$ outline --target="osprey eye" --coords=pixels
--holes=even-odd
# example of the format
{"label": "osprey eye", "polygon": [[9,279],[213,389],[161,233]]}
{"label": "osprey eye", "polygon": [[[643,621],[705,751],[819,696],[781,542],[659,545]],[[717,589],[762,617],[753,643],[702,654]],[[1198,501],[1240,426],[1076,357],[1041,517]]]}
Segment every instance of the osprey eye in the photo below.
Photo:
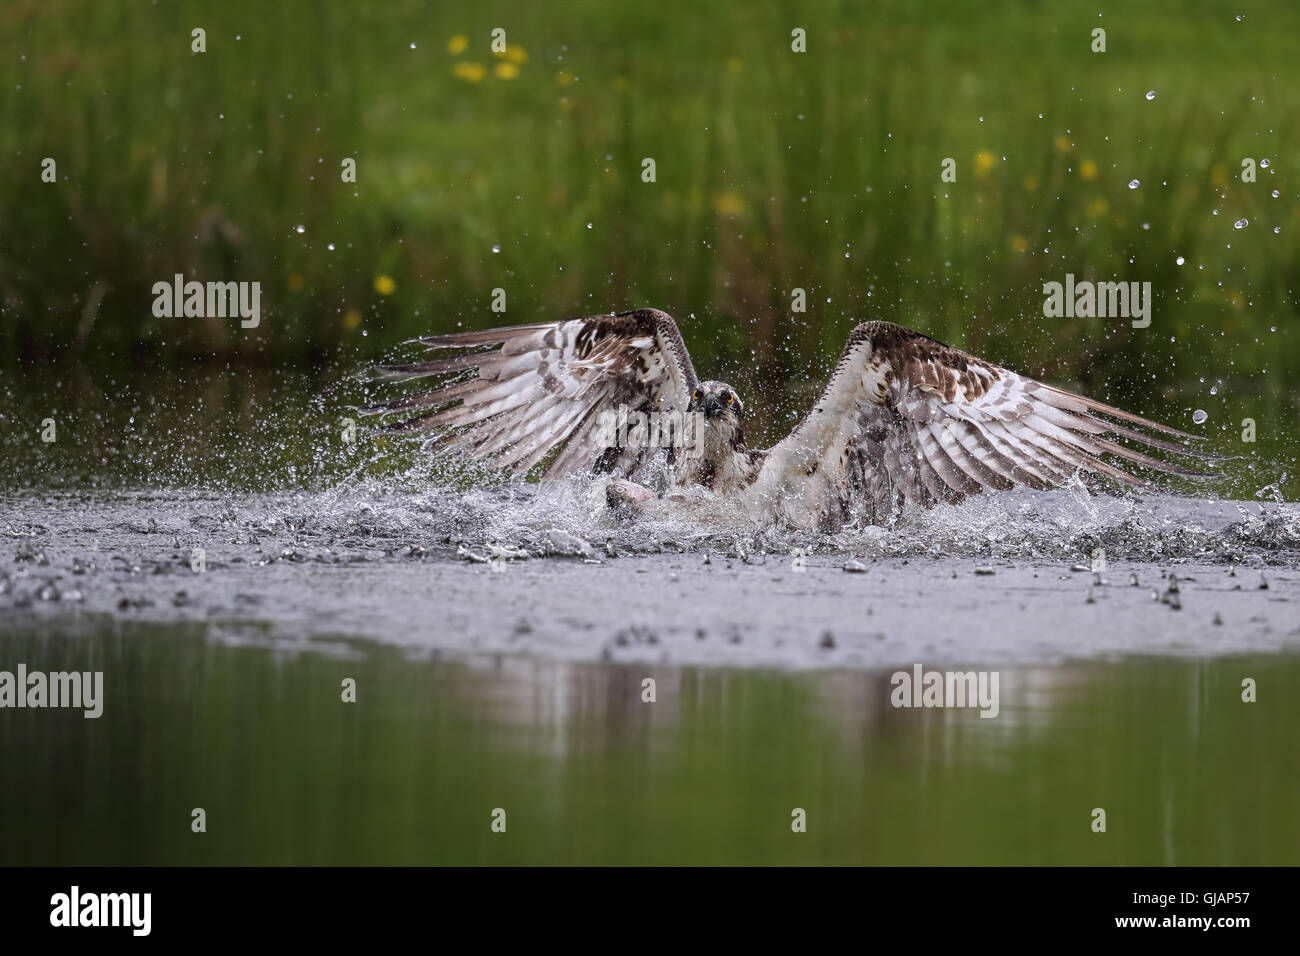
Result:
{"label": "osprey eye", "polygon": [[728,393],[726,396],[726,400],[728,404],[734,403],[735,399],[733,394]]}
{"label": "osprey eye", "polygon": [[700,393],[698,389],[694,391],[692,396],[694,400],[698,401],[700,398]]}

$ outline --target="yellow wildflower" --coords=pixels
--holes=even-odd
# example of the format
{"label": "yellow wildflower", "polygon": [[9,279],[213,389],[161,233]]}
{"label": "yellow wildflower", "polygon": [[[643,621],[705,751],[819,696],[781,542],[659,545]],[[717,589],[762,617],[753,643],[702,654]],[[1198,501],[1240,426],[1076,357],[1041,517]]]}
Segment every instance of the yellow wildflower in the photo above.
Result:
{"label": "yellow wildflower", "polygon": [[389,275],[377,275],[374,281],[374,288],[380,294],[385,296],[390,295],[394,292],[396,287],[395,282]]}
{"label": "yellow wildflower", "polygon": [[458,55],[466,50],[468,46],[468,38],[464,35],[457,34],[452,36],[449,40],[447,46],[447,50],[454,55]]}
{"label": "yellow wildflower", "polygon": [[518,66],[511,62],[501,62],[496,65],[494,72],[499,79],[512,79],[517,78],[519,74],[519,70]]}
{"label": "yellow wildflower", "polygon": [[995,158],[991,152],[987,151],[980,151],[976,154],[975,161],[975,172],[978,177],[986,176],[993,168],[995,164]]}
{"label": "yellow wildflower", "polygon": [[1023,236],[1014,236],[1011,240],[1011,246],[1014,252],[1019,253],[1023,253],[1027,251],[1029,247],[1028,241]]}
{"label": "yellow wildflower", "polygon": [[472,62],[460,62],[455,65],[453,71],[456,76],[468,82],[475,83],[479,82],[484,78],[485,72],[483,65]]}
{"label": "yellow wildflower", "polygon": [[1079,174],[1085,180],[1091,180],[1095,179],[1098,173],[1098,168],[1096,163],[1090,159],[1085,159],[1081,161],[1079,168]]}
{"label": "yellow wildflower", "polygon": [[361,323],[362,317],[359,311],[355,309],[350,309],[344,314],[343,323],[345,328],[352,329],[358,327]]}

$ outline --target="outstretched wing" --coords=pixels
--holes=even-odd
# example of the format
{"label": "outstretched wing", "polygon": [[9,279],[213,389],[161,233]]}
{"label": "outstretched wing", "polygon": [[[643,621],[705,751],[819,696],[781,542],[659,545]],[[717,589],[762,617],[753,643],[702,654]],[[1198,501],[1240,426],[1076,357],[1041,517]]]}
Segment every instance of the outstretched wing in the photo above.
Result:
{"label": "outstretched wing", "polygon": [[[565,446],[547,468],[548,477],[595,468],[629,475],[653,453],[647,435],[636,434],[642,413],[683,411],[698,379],[673,317],[652,308],[557,322],[426,337],[415,341],[435,350],[457,350],[455,354],[406,365],[380,366],[376,378],[400,381],[438,376],[437,387],[361,409],[362,413],[382,415],[421,413],[382,425],[381,430],[399,432],[439,431],[428,443],[431,449],[455,450],[505,469],[526,473],[559,445]],[[611,424],[630,415],[627,440],[617,442]]]}
{"label": "outstretched wing", "polygon": [[842,521],[861,511],[868,520],[881,520],[910,503],[927,506],[992,489],[1007,489],[1019,484],[1042,489],[1057,485],[1080,473],[1138,487],[1148,482],[1116,466],[1117,461],[1164,473],[1202,477],[1205,473],[1149,456],[1150,449],[1208,460],[1214,456],[1167,438],[1197,439],[1193,436],[1076,394],[1045,385],[889,322],[866,322],[854,328],[830,380],[812,412],[770,454],[758,479],[761,492],[790,499],[784,510],[803,520]]}

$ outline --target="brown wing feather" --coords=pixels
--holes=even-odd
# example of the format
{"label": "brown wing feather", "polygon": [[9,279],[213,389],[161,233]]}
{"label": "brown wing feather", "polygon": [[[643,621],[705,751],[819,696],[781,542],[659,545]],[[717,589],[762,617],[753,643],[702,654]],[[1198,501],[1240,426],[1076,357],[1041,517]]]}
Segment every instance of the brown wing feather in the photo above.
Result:
{"label": "brown wing feather", "polygon": [[379,366],[373,377],[390,382],[436,377],[434,388],[366,406],[361,413],[384,416],[427,410],[413,417],[390,418],[379,429],[395,432],[437,431],[427,446],[436,451],[456,451],[504,469],[525,472],[563,445],[546,472],[553,476],[593,468],[598,462],[625,475],[644,462],[654,449],[611,448],[604,413],[679,410],[684,409],[698,378],[673,317],[652,308],[555,322],[428,336],[414,341],[432,350],[458,350],[458,354],[403,364]]}
{"label": "brown wing feather", "polygon": [[[890,322],[866,322],[853,329],[828,384],[813,410],[768,457],[758,483],[761,494],[791,496],[790,516],[797,521],[832,521],[857,513],[892,513],[909,501],[928,507],[939,500],[954,501],[987,489],[1006,489],[1019,484],[1042,488],[1061,484],[1080,472],[1134,487],[1149,484],[1115,463],[1186,477],[1207,477],[1211,474],[1149,453],[1156,452],[1216,462],[1217,456],[1170,439],[1194,440],[1198,437],[1100,402],[1038,382]],[[819,487],[794,490],[794,476],[802,474]]]}

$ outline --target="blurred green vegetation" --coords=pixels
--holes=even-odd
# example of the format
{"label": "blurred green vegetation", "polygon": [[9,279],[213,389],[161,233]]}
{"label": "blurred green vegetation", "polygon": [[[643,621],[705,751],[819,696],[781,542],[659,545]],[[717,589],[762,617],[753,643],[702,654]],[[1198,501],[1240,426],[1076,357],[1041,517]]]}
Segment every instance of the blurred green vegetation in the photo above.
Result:
{"label": "blurred green vegetation", "polygon": [[[221,4],[13,0],[0,12],[0,291],[0,368],[73,355],[114,368],[133,360],[176,369],[189,359],[317,364],[363,358],[427,330],[519,323],[652,304],[678,316],[699,366],[746,385],[773,438],[811,401],[853,323],[872,317],[895,320],[1024,371],[1186,426],[1199,406],[1236,441],[1241,414],[1256,418],[1262,442],[1277,441],[1295,420],[1300,343],[1294,333],[1300,217],[1289,172],[1300,160],[1300,8],[1292,2],[997,3],[701,0],[338,4],[225,0]],[[1156,300],[1150,329],[1132,329],[1124,319],[1044,319],[1042,283],[1078,278],[1152,282]],[[180,272],[188,279],[261,281],[263,321],[252,331],[229,319],[155,319],[151,286]],[[1269,159],[1255,183],[1240,182],[1242,158]],[[808,312],[790,313],[793,288],[808,290]],[[40,182],[42,158],[57,160],[58,182]],[[505,316],[489,311],[493,288],[508,294]],[[807,53],[791,52],[792,28],[807,30]],[[488,49],[494,27],[506,30],[506,54]],[[941,161],[957,160],[957,182],[940,182]],[[1107,30],[1107,52],[1091,52],[1091,30]],[[191,53],[193,28],[206,29],[206,53]],[[340,180],[344,158],[356,158],[357,183]],[[643,158],[655,159],[657,182],[641,181]]]}
{"label": "blurred green vegetation", "polygon": [[[1294,865],[1300,861],[1300,766],[1284,756],[1293,750],[1300,660],[1294,655],[1213,660],[1143,659],[1001,673],[1001,713],[987,721],[975,711],[897,710],[888,706],[889,673],[778,673],[548,662],[524,658],[434,660],[344,641],[277,644],[274,635],[249,625],[150,625],[88,618],[54,636],[37,624],[0,636],[0,660],[42,670],[103,670],[104,715],[89,721],[78,711],[0,711],[0,756],[23,772],[0,774],[0,864],[158,865],[195,864],[885,864]],[[1240,702],[1242,675],[1270,675],[1257,705]],[[641,702],[641,678],[656,678],[657,703]],[[340,702],[344,677],[356,679],[357,703]],[[194,807],[207,811],[207,833],[189,830]],[[1090,830],[1095,806],[1108,812],[1105,835]],[[790,832],[795,807],[807,811],[807,833]],[[495,807],[507,811],[505,834],[489,829]]]}

